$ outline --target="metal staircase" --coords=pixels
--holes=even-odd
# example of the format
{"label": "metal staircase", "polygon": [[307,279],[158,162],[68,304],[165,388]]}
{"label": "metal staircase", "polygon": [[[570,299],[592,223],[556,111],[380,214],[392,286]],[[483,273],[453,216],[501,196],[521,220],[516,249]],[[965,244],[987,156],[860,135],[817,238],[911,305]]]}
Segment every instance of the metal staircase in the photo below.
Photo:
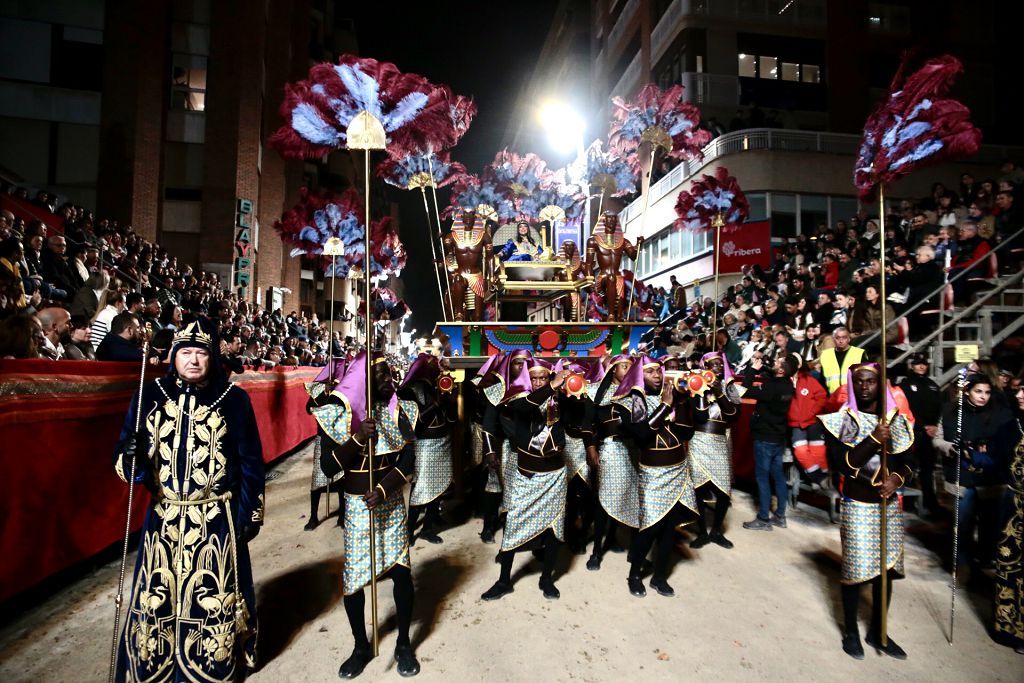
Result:
{"label": "metal staircase", "polygon": [[[995,266],[997,258],[1010,256],[1011,248],[1024,234],[1022,229],[994,248],[987,257],[965,270],[923,299],[904,311],[904,315],[927,307],[929,301],[942,300],[945,304],[935,311],[939,321],[934,331],[921,339],[909,342],[899,354],[888,358],[887,366],[891,369],[906,361],[913,353],[928,353],[931,360],[930,372],[933,379],[943,388],[950,384],[964,365],[955,361],[955,350],[958,345],[977,345],[979,357],[990,355],[995,348],[1024,327],[1024,270],[1001,276]],[[962,278],[976,283],[983,288],[973,295],[973,302],[966,306],[951,307],[951,283]],[[900,319],[889,323],[890,334],[896,334]],[[879,336],[877,332],[864,341],[871,342]]]}

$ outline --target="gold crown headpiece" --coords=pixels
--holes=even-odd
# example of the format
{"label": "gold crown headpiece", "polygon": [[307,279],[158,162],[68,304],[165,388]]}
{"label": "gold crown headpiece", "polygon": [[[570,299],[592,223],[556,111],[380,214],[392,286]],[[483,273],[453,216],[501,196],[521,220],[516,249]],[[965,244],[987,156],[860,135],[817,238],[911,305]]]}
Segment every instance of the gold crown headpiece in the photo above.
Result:
{"label": "gold crown headpiece", "polygon": [[213,342],[212,336],[202,329],[198,321],[194,321],[183,328],[179,329],[173,336],[172,345],[176,346],[186,344],[202,346],[208,349],[212,348]]}

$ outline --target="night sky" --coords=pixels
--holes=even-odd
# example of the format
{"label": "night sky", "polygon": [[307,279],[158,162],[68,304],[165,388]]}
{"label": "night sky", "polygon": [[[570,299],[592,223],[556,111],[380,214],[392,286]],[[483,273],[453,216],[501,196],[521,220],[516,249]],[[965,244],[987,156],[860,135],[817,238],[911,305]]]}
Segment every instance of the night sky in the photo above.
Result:
{"label": "night sky", "polygon": [[[452,152],[452,158],[465,164],[470,173],[479,173],[501,147],[518,93],[533,71],[558,3],[553,0],[524,0],[511,5],[464,1],[390,4],[388,9],[377,3],[363,3],[362,8],[346,7],[346,14],[355,20],[360,55],[394,63],[403,71],[419,73],[435,83],[449,85],[455,93],[473,97],[479,110],[467,134]],[[409,253],[408,267],[402,272],[403,296],[413,311],[413,324],[420,336],[429,333],[441,316],[436,280],[430,266],[430,246],[420,193],[393,191],[401,215],[400,235]],[[439,197],[442,209],[447,205],[448,193],[443,190]],[[515,151],[544,153],[541,149]]]}

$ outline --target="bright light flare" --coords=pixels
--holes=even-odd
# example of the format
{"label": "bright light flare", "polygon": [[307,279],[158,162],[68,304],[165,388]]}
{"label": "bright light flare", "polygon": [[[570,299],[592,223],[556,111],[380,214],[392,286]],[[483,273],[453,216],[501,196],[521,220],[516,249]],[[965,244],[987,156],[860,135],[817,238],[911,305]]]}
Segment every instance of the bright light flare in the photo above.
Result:
{"label": "bright light flare", "polygon": [[573,108],[563,102],[550,101],[543,104],[539,113],[540,123],[547,132],[549,143],[559,154],[568,154],[576,151],[581,144],[585,129],[585,121]]}

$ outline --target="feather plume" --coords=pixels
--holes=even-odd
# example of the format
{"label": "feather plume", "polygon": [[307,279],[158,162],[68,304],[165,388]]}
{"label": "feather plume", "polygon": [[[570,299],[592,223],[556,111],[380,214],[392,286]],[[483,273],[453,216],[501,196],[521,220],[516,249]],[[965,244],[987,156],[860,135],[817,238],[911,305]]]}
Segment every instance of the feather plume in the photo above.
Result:
{"label": "feather plume", "polygon": [[873,199],[878,185],[889,183],[925,165],[956,157],[970,156],[976,153],[981,143],[981,132],[970,122],[970,111],[961,103],[947,96],[956,78],[963,70],[962,64],[953,56],[945,55],[927,61],[920,69],[906,78],[910,58],[905,57],[890,87],[890,94],[867,120],[854,171],[854,181],[861,199],[867,201]]}
{"label": "feather plume", "polygon": [[402,189],[408,189],[410,182],[414,176],[421,174],[427,174],[423,177],[431,177],[437,188],[448,186],[456,182],[467,171],[461,163],[451,161],[448,152],[442,152],[434,155],[433,159],[428,159],[427,155],[412,154],[398,159],[390,158],[382,162],[377,167],[375,174],[389,184]]}
{"label": "feather plume", "polygon": [[450,105],[443,92],[419,75],[400,72],[395,64],[343,54],[337,64],[323,63],[311,67],[307,79],[286,86],[280,113],[286,123],[270,137],[270,142],[285,158],[318,158],[347,145],[347,127],[358,113],[365,110],[380,120],[388,136],[388,153],[399,158],[408,154],[443,149],[447,140],[452,139]]}
{"label": "feather plume", "polygon": [[634,101],[626,102],[620,97],[613,97],[613,119],[609,133],[609,144],[611,151],[625,159],[636,174],[640,174],[641,164],[637,154],[643,134],[652,129],[657,129],[667,134],[672,140],[672,149],[667,151],[668,156],[679,159],[703,159],[702,149],[711,139],[709,132],[699,128],[700,113],[697,107],[683,99],[683,85],[675,85],[663,92],[655,83],[644,86]]}
{"label": "feather plume", "polygon": [[472,209],[482,204],[493,207],[497,213],[500,220],[513,220],[517,214],[517,210],[510,197],[499,189],[492,179],[482,179],[469,173],[459,177],[452,187],[452,192],[449,206],[442,213],[442,218],[448,218],[461,209]]}
{"label": "feather plume", "polygon": [[568,169],[568,175],[572,182],[590,185],[592,193],[599,189],[617,197],[635,193],[637,189],[637,175],[627,163],[617,156],[605,151],[600,140],[596,140],[587,148],[585,158],[573,162]]}
{"label": "feather plume", "polygon": [[724,222],[723,227],[737,227],[745,221],[749,214],[749,204],[735,177],[730,176],[727,168],[719,167],[714,176],[706,175],[692,183],[690,188],[679,193],[675,209],[678,217],[674,224],[676,228],[699,232],[711,229],[714,218],[720,214]]}

